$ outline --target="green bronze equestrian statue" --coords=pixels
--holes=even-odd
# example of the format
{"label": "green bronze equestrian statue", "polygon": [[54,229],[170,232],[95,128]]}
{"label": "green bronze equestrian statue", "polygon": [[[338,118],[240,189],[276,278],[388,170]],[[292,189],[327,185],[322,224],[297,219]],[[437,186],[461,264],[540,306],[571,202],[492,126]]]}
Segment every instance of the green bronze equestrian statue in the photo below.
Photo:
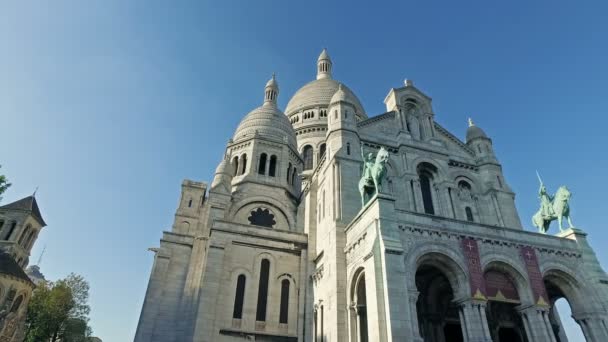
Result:
{"label": "green bronze equestrian statue", "polygon": [[540,208],[532,218],[532,224],[538,228],[540,233],[546,234],[552,221],[557,219],[560,231],[563,231],[562,221],[564,217],[568,219],[569,228],[573,228],[573,226],[569,211],[569,201],[571,194],[566,186],[560,186],[554,196],[549,195],[538,173],[537,174],[540,183],[539,196],[541,204],[540,203]]}
{"label": "green bronze equestrian statue", "polygon": [[387,150],[381,147],[374,161],[374,157],[373,153],[369,153],[367,157],[364,156],[362,148],[361,150],[361,154],[363,161],[363,167],[362,176],[359,182],[359,188],[361,196],[362,206],[363,206],[375,195],[381,191],[382,181],[386,174],[386,165],[389,159],[389,154]]}

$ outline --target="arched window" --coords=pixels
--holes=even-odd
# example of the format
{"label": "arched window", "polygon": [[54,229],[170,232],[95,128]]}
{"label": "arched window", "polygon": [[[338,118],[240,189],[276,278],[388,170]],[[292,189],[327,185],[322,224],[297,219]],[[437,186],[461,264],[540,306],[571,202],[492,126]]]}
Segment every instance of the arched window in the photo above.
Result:
{"label": "arched window", "polygon": [[1,232],[5,222],[4,220],[0,220],[0,232]]}
{"label": "arched window", "polygon": [[276,171],[277,157],[274,155],[272,155],[270,159],[269,168],[269,176],[274,177],[275,177]]}
{"label": "arched window", "polygon": [[188,203],[188,207],[192,207],[192,198],[190,198]]}
{"label": "arched window", "polygon": [[5,240],[10,240],[11,237],[16,227],[17,222],[16,221],[12,221],[12,222],[5,237]]}
{"label": "arched window", "polygon": [[351,154],[351,150],[350,143],[347,143],[347,155],[350,155]]}
{"label": "arched window", "polygon": [[294,185],[295,183],[295,181],[297,173],[297,169],[294,167],[292,175],[291,184]]}
{"label": "arched window", "polygon": [[279,323],[287,324],[288,322],[289,297],[290,285],[290,283],[288,279],[284,279],[281,283],[280,312]]}
{"label": "arched window", "polygon": [[242,160],[242,169],[240,173],[241,175],[245,173],[246,172],[247,162],[247,155],[245,154],[243,154],[241,158]]}
{"label": "arched window", "polygon": [[21,235],[18,240],[18,244],[23,246],[23,243],[26,237],[30,232],[31,226],[29,225],[27,225],[25,229],[23,231]]}
{"label": "arched window", "polygon": [[26,249],[30,249],[32,246],[34,239],[36,235],[35,231],[33,230],[32,230],[29,235],[24,246]]}
{"label": "arched window", "polygon": [[241,319],[243,310],[244,298],[245,293],[246,277],[244,274],[238,276],[236,288],[234,305],[233,312],[233,319]]}
{"label": "arched window", "polygon": [[263,175],[265,174],[266,166],[267,155],[264,153],[263,152],[260,156],[260,158],[258,168],[258,173]]}
{"label": "arched window", "polygon": [[259,284],[258,297],[256,315],[256,321],[266,321],[266,311],[267,307],[268,291],[269,271],[270,263],[268,259],[263,259],[261,262]]}
{"label": "arched window", "polygon": [[232,166],[233,164],[233,174],[234,176],[238,175],[239,167],[239,163],[238,156],[235,156],[233,159]]}
{"label": "arched window", "polygon": [[325,155],[326,149],[326,144],[324,143],[322,144],[321,145],[319,151],[319,160]]}
{"label": "arched window", "polygon": [[436,167],[431,164],[427,163],[423,163],[418,166],[418,173],[420,181],[420,185],[423,203],[424,213],[434,215],[435,211],[433,203],[432,187],[433,175],[437,171]]}
{"label": "arched window", "polygon": [[20,295],[13,303],[11,307],[10,312],[14,312],[13,313],[17,312],[21,305],[23,301],[23,295]]}
{"label": "arched window", "polygon": [[302,151],[304,162],[304,170],[309,170],[313,168],[313,150],[312,146],[308,145],[306,145],[303,149],[303,153]]}
{"label": "arched window", "polygon": [[292,165],[289,161],[287,170],[286,175],[286,180],[289,185],[290,181],[291,171]]}
{"label": "arched window", "polygon": [[473,214],[471,209],[470,207],[466,207],[465,210],[466,216],[468,221],[473,222],[474,222]]}

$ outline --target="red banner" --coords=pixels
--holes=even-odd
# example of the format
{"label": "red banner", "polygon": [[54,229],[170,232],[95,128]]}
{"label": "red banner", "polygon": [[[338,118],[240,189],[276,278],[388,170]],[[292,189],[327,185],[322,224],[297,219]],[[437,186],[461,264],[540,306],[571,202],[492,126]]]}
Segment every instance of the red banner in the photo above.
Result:
{"label": "red banner", "polygon": [[486,290],[485,281],[481,265],[478,246],[476,240],[469,238],[464,238],[461,245],[467,264],[469,274],[471,293],[473,298],[486,300]]}
{"label": "red banner", "polygon": [[534,299],[537,305],[545,306],[549,306],[548,298],[546,290],[540,269],[535,251],[532,247],[526,246],[522,246],[520,250],[523,259],[526,267],[529,278],[531,288],[532,288]]}

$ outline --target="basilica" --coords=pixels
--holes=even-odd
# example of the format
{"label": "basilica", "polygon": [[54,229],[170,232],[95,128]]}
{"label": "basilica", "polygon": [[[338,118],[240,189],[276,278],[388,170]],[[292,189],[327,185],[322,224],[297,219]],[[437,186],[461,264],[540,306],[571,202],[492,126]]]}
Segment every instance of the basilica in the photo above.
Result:
{"label": "basilica", "polygon": [[[608,280],[583,230],[569,227],[554,235],[525,231],[515,205],[515,194],[505,177],[491,138],[470,120],[464,142],[437,123],[431,98],[407,79],[402,87],[390,88],[384,100],[386,112],[370,115],[350,88],[332,77],[333,62],[325,49],[318,58],[316,78],[300,88],[291,98],[283,112],[278,106],[279,85],[274,76],[265,84],[262,104],[244,116],[227,145],[211,184],[184,179],[173,226],[162,234],[159,246],[152,248],[154,261],[135,337],[136,342],[161,341],[248,341],[365,342],[370,341],[567,342],[562,320],[554,306],[555,301],[565,297],[587,342],[608,342]],[[377,169],[373,183],[364,176]]]}

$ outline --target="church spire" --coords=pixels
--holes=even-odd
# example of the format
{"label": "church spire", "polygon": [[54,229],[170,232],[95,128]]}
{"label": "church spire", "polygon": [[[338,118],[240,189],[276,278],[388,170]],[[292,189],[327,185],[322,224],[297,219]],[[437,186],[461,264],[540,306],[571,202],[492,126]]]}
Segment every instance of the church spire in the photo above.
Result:
{"label": "church spire", "polygon": [[265,89],[264,104],[265,105],[275,105],[275,107],[277,103],[277,99],[279,91],[278,83],[276,80],[274,72],[271,79],[266,83]]}
{"label": "church spire", "polygon": [[332,63],[329,54],[328,54],[326,49],[324,48],[318,58],[317,65],[317,79],[328,78],[332,78],[331,70],[332,68]]}

